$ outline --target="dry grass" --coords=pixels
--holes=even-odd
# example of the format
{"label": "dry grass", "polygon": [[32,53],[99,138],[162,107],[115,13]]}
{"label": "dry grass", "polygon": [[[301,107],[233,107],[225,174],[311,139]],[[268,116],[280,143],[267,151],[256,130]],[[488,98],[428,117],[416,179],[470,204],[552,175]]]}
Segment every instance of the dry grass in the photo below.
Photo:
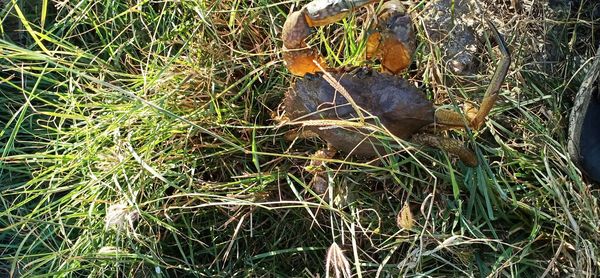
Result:
{"label": "dry grass", "polygon": [[[311,154],[325,146],[318,138],[286,142],[284,134],[289,128],[277,126],[271,117],[292,80],[281,61],[280,29],[290,9],[307,2],[235,1],[42,1],[5,1],[2,16],[0,118],[0,276],[140,276],[315,276],[323,274],[365,276],[598,276],[598,190],[585,180],[566,155],[567,122],[572,100],[598,45],[598,22],[592,11],[593,1],[573,1],[581,4],[570,8],[547,5],[547,1],[523,1],[516,11],[509,1],[485,1],[481,9],[496,20],[513,53],[513,62],[498,104],[481,132],[448,131],[449,136],[465,140],[485,163],[471,169],[439,150],[404,150],[371,162],[339,154],[318,164],[322,190],[311,187]],[[437,103],[458,109],[463,100],[479,100],[494,67],[496,50],[490,43],[478,49],[478,67],[472,75],[454,76],[443,65],[439,45],[428,43],[418,17],[427,1],[414,3],[420,43],[415,63],[405,75]],[[362,65],[365,32],[362,12],[331,27],[318,29],[313,41],[334,65]]]}

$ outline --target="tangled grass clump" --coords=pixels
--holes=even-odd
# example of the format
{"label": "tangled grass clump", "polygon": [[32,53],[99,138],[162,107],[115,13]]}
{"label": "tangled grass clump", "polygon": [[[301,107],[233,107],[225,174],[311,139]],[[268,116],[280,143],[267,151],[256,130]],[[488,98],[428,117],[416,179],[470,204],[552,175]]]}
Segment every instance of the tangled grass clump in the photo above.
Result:
{"label": "tangled grass clump", "polygon": [[[472,169],[437,150],[405,150],[371,161],[341,155],[319,158],[311,155],[326,145],[318,139],[287,141],[284,134],[290,129],[271,119],[292,80],[281,61],[280,31],[288,12],[306,2],[236,1],[32,1],[3,1],[0,34],[0,105],[0,276],[25,277],[51,274],[64,277],[87,276],[315,276],[319,273],[379,275],[482,276],[598,276],[599,224],[598,193],[568,158],[566,136],[570,105],[598,45],[598,18],[589,12],[595,1],[577,1],[579,6],[561,6],[555,1],[519,1],[520,8],[485,0],[482,8],[503,10],[494,14],[513,52],[513,63],[502,92],[501,103],[493,110],[484,129],[476,134],[449,130],[450,136],[464,138],[485,162]],[[472,76],[454,76],[443,66],[439,45],[427,43],[419,17],[415,19],[421,42],[414,66],[405,76],[422,87],[430,98],[450,106],[481,97],[495,60],[492,45],[481,48],[477,69]],[[363,63],[365,13],[357,13],[334,26],[317,30],[313,42],[336,67]],[[427,6],[424,0],[415,4],[416,16]],[[319,172],[319,188],[314,187],[315,166]]]}

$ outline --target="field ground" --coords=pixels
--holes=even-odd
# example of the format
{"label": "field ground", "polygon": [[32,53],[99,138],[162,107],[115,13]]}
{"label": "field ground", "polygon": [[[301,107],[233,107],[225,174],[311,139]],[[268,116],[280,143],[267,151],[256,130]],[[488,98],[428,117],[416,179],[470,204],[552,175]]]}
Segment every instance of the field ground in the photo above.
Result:
{"label": "field ground", "polygon": [[[326,145],[319,139],[285,141],[285,133],[293,127],[278,124],[272,119],[282,98],[293,79],[282,63],[280,31],[288,12],[307,1],[206,1],[126,0],[40,1],[1,0],[0,80],[0,276],[24,277],[45,276],[71,277],[322,276],[327,272],[341,275],[370,276],[576,276],[597,277],[600,273],[598,188],[587,182],[567,156],[567,128],[571,104],[600,43],[600,8],[595,0],[564,1],[552,0],[480,1],[484,12],[475,18],[492,18],[506,38],[514,59],[499,99],[483,129],[477,132],[447,131],[442,134],[465,141],[483,163],[472,169],[444,152],[407,143],[395,153],[369,161],[339,154],[310,167],[311,155]],[[454,75],[443,65],[440,44],[428,42],[421,19],[427,1],[415,2],[412,10],[419,35],[418,55],[405,77],[418,86],[437,104],[459,110],[465,100],[479,101],[494,69],[498,52],[494,45],[482,42],[473,74]],[[364,66],[365,9],[333,26],[318,29],[311,43],[327,54],[331,66]],[[315,170],[322,179],[313,181]]]}

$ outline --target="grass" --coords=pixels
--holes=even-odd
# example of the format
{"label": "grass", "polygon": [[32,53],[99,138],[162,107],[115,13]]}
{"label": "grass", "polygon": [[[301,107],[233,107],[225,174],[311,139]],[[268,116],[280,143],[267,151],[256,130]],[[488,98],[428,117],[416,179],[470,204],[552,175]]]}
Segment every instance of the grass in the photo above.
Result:
{"label": "grass", "polygon": [[[372,162],[339,154],[318,167],[327,192],[323,195],[312,182],[311,154],[325,145],[319,139],[284,141],[286,128],[271,120],[292,79],[281,61],[280,29],[290,9],[307,2],[235,1],[3,1],[0,55],[0,276],[24,277],[55,276],[61,277],[316,276],[325,272],[366,276],[596,276],[600,271],[598,264],[599,194],[567,157],[566,136],[570,105],[588,66],[598,44],[598,22],[590,11],[593,1],[582,1],[581,9],[551,8],[543,1],[522,1],[523,9],[517,13],[506,5],[485,6],[506,24],[501,27],[513,52],[513,63],[499,102],[481,132],[450,131],[448,135],[467,141],[484,163],[471,169],[439,150],[410,148]],[[418,20],[419,53],[406,77],[420,85],[435,103],[455,107],[466,99],[478,101],[493,70],[495,51],[491,46],[481,51],[479,71],[469,76],[452,76],[441,63],[439,45],[428,43]],[[335,66],[362,64],[364,30],[359,17],[351,17],[330,28],[319,29],[313,41]],[[426,2],[418,2],[417,16]]]}

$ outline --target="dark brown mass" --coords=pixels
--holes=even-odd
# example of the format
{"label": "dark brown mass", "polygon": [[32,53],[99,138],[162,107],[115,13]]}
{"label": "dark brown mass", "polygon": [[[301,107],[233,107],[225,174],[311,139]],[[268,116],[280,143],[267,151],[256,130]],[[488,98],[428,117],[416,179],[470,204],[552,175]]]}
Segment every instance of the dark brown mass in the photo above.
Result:
{"label": "dark brown mass", "polygon": [[[372,115],[377,117],[381,123],[392,133],[402,139],[408,139],[415,133],[423,127],[434,122],[434,105],[424,97],[420,91],[405,80],[394,76],[365,69],[360,69],[352,73],[335,73],[331,75],[351,96],[356,104],[362,108],[364,116]],[[320,74],[307,75],[296,83],[286,94],[284,102],[287,117],[293,121],[327,119],[340,120],[357,119],[358,115],[343,95],[336,91]],[[382,151],[380,137],[373,136],[369,130],[346,127],[326,127],[308,126],[304,129],[309,129],[339,150],[361,156],[372,156]],[[376,120],[367,120],[372,124]]]}

